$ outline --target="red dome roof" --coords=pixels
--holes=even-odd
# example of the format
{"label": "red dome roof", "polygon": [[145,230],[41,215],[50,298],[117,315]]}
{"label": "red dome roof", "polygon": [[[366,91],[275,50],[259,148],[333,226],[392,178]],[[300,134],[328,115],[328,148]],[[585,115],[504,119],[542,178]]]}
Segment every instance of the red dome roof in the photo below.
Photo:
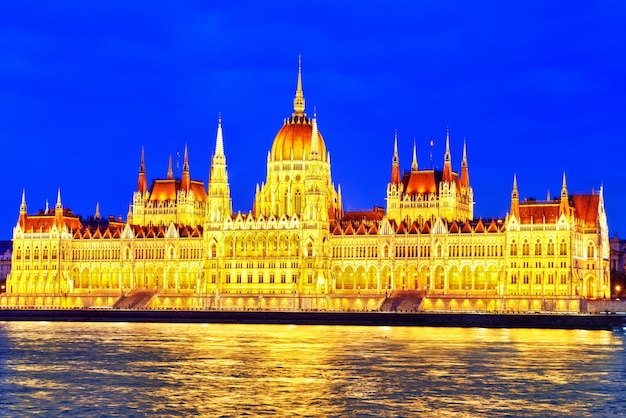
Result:
{"label": "red dome roof", "polygon": [[[292,151],[293,153],[293,160],[309,160],[310,156],[313,128],[313,123],[306,115],[296,116],[289,118],[281,128],[275,137],[271,151],[272,159],[276,161],[288,160],[292,160]],[[321,161],[326,161],[326,147],[322,135],[318,132],[318,146]]]}

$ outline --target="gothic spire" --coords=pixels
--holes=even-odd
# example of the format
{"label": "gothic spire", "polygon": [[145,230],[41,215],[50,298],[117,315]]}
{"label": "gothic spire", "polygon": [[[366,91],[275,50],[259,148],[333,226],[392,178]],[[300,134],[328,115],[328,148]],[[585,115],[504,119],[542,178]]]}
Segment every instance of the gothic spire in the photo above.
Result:
{"label": "gothic spire", "polygon": [[144,153],[144,149],[142,146],[141,156],[141,160],[138,178],[138,182],[137,191],[144,193],[147,191],[147,185],[145,167]]}
{"label": "gothic spire", "polygon": [[443,181],[448,182],[452,182],[452,169],[451,165],[450,144],[450,139],[449,128],[447,128],[446,137],[446,148],[444,160]]}
{"label": "gothic spire", "polygon": [[519,195],[517,185],[516,174],[514,174],[513,189],[511,195],[511,201],[510,214],[515,216],[519,222],[520,213],[519,215]]}
{"label": "gothic spire", "polygon": [[190,175],[189,170],[188,155],[188,151],[187,144],[185,144],[184,153],[184,159],[182,171],[182,180],[181,185],[183,190],[190,190]]}
{"label": "gothic spire", "polygon": [[25,189],[23,189],[21,202],[20,209],[20,214],[25,214],[27,213],[27,209],[25,193]]}
{"label": "gothic spire", "polygon": [[314,109],[313,119],[312,124],[312,132],[311,145],[310,152],[312,160],[317,160],[320,158],[319,147],[319,138],[317,122],[316,117],[316,110]]}
{"label": "gothic spire", "polygon": [[56,205],[56,209],[62,209],[61,194],[60,188],[58,188],[57,199]]}
{"label": "gothic spire", "polygon": [[561,193],[560,204],[560,213],[565,215],[569,215],[569,198],[567,189],[566,176],[564,171],[563,176]]}
{"label": "gothic spire", "polygon": [[216,140],[215,153],[216,156],[224,156],[223,136],[222,127],[222,121],[221,114],[219,114],[218,117],[218,124]]}
{"label": "gothic spire", "polygon": [[465,140],[464,139],[463,152],[462,162],[461,173],[461,178],[460,180],[461,186],[468,188],[469,186],[469,176],[467,160],[467,149]]}
{"label": "gothic spire", "polygon": [[167,179],[171,180],[172,179],[173,179],[172,159],[171,153],[169,157],[169,162],[167,174]]}
{"label": "gothic spire", "polygon": [[392,161],[391,183],[396,185],[400,183],[400,170],[399,165],[398,146],[397,129],[394,133],[394,153]]}
{"label": "gothic spire", "polygon": [[413,156],[412,167],[412,171],[418,171],[417,150],[416,152],[416,141],[414,137]]}

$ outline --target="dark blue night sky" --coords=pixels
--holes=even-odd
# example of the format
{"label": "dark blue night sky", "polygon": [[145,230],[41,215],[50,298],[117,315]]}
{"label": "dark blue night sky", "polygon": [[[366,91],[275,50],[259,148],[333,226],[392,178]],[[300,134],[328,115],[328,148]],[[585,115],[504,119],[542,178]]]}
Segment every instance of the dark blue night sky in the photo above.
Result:
{"label": "dark blue night sky", "polygon": [[284,118],[290,116],[296,84],[298,55],[302,55],[304,92],[309,116],[317,108],[318,124],[331,156],[334,183],[341,185],[345,210],[365,209],[385,204],[386,185],[390,176],[394,129],[398,131],[401,167],[410,170],[413,141],[417,143],[419,165],[429,166],[429,139],[434,138],[434,165],[442,166],[446,127],[450,129],[453,167],[459,170],[464,137],[467,141],[470,180],[474,190],[476,218],[504,217],[508,211],[514,173],[517,177],[521,198],[558,196],[564,171],[570,193],[598,191],[603,185],[611,235],[626,237],[626,175],[624,168],[626,129],[626,3],[621,1],[569,2],[495,2],[487,7],[475,2],[392,2],[340,2],[323,0],[309,3],[240,1],[228,2],[130,2],[124,1],[4,2],[0,16],[0,161],[5,185],[0,212],[0,239],[9,239],[18,216],[22,190],[26,190],[29,214],[45,207],[46,198],[53,207],[60,186],[64,205],[85,216],[93,215],[97,201],[102,215],[126,216],[136,185],[142,145],[149,179],[166,176],[168,157],[189,148],[191,177],[207,181],[219,112],[222,116],[225,146],[234,211],[250,211],[256,184],[265,181],[267,153]]}

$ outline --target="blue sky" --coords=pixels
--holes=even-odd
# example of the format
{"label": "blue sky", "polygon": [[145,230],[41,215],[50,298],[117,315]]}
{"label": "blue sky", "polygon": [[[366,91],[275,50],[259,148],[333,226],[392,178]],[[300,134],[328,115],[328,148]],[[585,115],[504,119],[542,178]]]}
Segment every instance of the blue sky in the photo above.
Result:
{"label": "blue sky", "polygon": [[434,138],[433,164],[442,166],[446,127],[450,128],[453,168],[460,168],[463,138],[467,140],[470,180],[474,190],[476,218],[505,217],[509,207],[513,175],[517,174],[520,196],[544,199],[549,191],[558,196],[564,171],[571,193],[590,193],[603,185],[611,235],[626,237],[626,179],[623,142],[626,137],[626,3],[620,1],[562,2],[419,2],[338,2],[324,0],[303,4],[287,2],[188,2],[8,2],[0,14],[0,162],[5,181],[0,216],[0,239],[9,239],[18,216],[22,190],[26,190],[28,210],[32,213],[54,203],[60,186],[64,205],[85,216],[92,215],[98,201],[102,215],[125,216],[136,185],[141,149],[145,147],[148,180],[166,176],[168,157],[189,147],[191,177],[207,181],[219,112],[223,118],[224,137],[234,211],[250,211],[256,185],[265,180],[267,152],[284,118],[291,115],[299,53],[302,57],[304,92],[309,115],[316,106],[319,128],[330,150],[334,183],[341,184],[345,210],[365,209],[385,204],[385,193],[390,174],[394,129],[398,131],[401,168],[410,169],[414,137],[420,166],[429,166],[429,138]]}

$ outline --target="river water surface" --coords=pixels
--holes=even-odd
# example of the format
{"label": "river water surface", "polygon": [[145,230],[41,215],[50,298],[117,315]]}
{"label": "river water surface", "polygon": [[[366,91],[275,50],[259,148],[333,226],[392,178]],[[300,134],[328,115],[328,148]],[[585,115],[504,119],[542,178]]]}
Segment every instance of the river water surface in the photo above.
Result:
{"label": "river water surface", "polygon": [[626,416],[626,359],[624,333],[600,331],[456,328],[191,324],[0,322],[0,416],[11,416],[277,416]]}

